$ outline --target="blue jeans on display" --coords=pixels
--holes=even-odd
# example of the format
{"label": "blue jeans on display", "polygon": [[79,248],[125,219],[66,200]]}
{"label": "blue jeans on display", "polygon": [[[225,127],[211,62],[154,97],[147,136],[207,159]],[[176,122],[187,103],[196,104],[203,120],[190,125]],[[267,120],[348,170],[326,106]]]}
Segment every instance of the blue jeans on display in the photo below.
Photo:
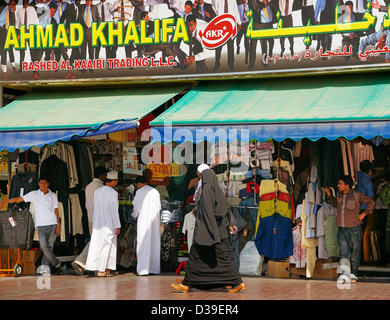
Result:
{"label": "blue jeans on display", "polygon": [[339,227],[338,230],[337,238],[340,249],[340,257],[345,258],[349,260],[351,265],[351,273],[357,275],[358,270],[360,265],[361,254],[362,238],[362,231],[361,224],[353,227]]}
{"label": "blue jeans on display", "polygon": [[57,225],[50,225],[46,226],[41,226],[37,227],[38,231],[39,241],[41,251],[42,249],[43,255],[41,265],[53,266],[57,266],[60,262],[56,257],[53,252],[54,243],[56,238],[56,231]]}

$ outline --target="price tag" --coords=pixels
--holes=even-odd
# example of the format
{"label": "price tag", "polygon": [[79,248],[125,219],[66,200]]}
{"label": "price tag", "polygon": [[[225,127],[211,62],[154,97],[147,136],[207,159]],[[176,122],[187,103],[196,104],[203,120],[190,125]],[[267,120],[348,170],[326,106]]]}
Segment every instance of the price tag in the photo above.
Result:
{"label": "price tag", "polygon": [[8,219],[12,227],[15,227],[17,224],[13,217],[9,217]]}

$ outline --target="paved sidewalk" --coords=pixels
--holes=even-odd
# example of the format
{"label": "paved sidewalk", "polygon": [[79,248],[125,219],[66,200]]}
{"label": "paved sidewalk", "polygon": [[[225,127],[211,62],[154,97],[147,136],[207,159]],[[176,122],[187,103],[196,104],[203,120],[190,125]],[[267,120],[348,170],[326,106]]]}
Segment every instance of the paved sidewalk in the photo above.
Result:
{"label": "paved sidewalk", "polygon": [[72,270],[67,270],[61,275],[55,275],[47,278],[39,276],[11,277],[0,277],[0,300],[163,300],[174,301],[179,300],[183,301],[204,300],[208,301],[249,300],[390,300],[390,283],[383,280],[370,281],[366,280],[348,285],[338,286],[335,280],[280,279],[267,277],[243,277],[247,287],[243,292],[232,294],[223,289],[207,291],[195,290],[185,293],[177,292],[171,287],[171,283],[175,283],[175,279],[184,277],[173,273],[165,273],[161,275],[145,276],[137,276],[132,273],[123,273],[111,278],[99,278],[91,276],[77,276]]}

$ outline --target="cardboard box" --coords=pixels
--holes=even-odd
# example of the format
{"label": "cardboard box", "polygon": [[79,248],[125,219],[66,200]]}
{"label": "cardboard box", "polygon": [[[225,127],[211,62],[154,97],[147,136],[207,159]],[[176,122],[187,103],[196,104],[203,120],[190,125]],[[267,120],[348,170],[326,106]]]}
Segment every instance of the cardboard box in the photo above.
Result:
{"label": "cardboard box", "polygon": [[290,266],[289,262],[281,261],[268,261],[268,276],[272,277],[283,278],[289,278],[290,276]]}
{"label": "cardboard box", "polygon": [[[320,259],[316,261],[316,263],[313,274],[312,279],[328,279],[330,280],[337,279],[339,275],[337,273],[337,268],[340,264],[338,262],[334,262],[330,259],[322,260],[324,259]],[[297,268],[291,267],[290,269],[290,273],[293,274],[306,276],[306,268]]]}
{"label": "cardboard box", "polygon": [[[1,207],[0,205],[0,211],[7,211],[8,207],[8,204],[4,203]],[[6,200],[8,199],[8,195],[3,195],[1,199],[0,200]]]}
{"label": "cardboard box", "polygon": [[[42,253],[41,251],[37,250],[21,250],[20,255],[20,260],[26,262],[30,262],[34,263],[41,257]],[[18,250],[19,249],[11,249],[8,253],[8,249],[1,249],[1,260],[3,263],[8,260],[8,255],[9,253],[9,257],[11,261],[17,260]]]}
{"label": "cardboard box", "polygon": [[[36,273],[36,269],[35,262],[39,259],[43,252],[36,250],[21,250],[20,260],[19,263],[22,267],[22,272],[21,276],[33,275]],[[1,249],[0,255],[1,259],[1,268],[7,268],[13,269],[16,264],[17,260],[18,250],[14,249],[8,251],[8,249]],[[4,272],[4,274],[9,274],[9,272]],[[12,276],[13,274],[11,271],[10,275]],[[8,259],[9,261],[11,263],[8,263]]]}
{"label": "cardboard box", "polygon": [[22,260],[24,257],[24,261],[27,263],[34,263],[41,257],[42,253],[41,251],[37,250],[23,250],[22,256]]}

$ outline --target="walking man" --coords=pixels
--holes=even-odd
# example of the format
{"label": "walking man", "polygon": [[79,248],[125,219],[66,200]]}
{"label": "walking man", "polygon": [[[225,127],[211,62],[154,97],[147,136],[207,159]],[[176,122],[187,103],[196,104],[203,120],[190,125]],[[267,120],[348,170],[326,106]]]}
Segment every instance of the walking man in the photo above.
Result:
{"label": "walking man", "polygon": [[86,270],[97,271],[97,277],[113,277],[116,273],[117,237],[120,232],[119,206],[118,195],[117,191],[114,189],[118,181],[118,172],[114,171],[109,171],[104,186],[99,188],[95,191],[94,198],[93,228],[86,266]]}

